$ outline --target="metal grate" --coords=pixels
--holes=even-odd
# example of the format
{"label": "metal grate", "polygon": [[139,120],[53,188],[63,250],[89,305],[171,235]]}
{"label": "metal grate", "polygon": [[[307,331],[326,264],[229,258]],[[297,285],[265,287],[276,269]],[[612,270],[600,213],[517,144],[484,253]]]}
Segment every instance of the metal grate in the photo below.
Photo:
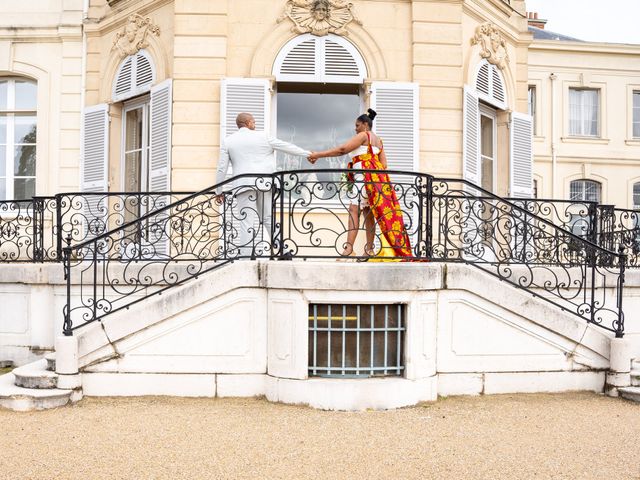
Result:
{"label": "metal grate", "polygon": [[404,345],[405,319],[404,305],[400,304],[373,305],[365,304],[309,304],[309,376],[342,377],[401,376],[404,369]]}

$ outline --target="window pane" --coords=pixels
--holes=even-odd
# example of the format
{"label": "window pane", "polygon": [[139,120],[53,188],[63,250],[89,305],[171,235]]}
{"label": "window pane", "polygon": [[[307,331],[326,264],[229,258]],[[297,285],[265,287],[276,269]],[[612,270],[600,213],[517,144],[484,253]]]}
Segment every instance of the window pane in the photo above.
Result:
{"label": "window pane", "polygon": [[37,91],[35,83],[28,81],[15,80],[15,110],[36,110],[37,100]]}
{"label": "window pane", "polygon": [[640,91],[634,91],[633,94],[633,107],[636,108],[640,108]]}
{"label": "window pane", "polygon": [[493,157],[493,134],[494,130],[493,125],[493,120],[490,118],[483,115],[481,117],[481,155],[489,157]]}
{"label": "window pane", "polygon": [[0,200],[7,200],[6,195],[6,178],[2,177],[0,177]]}
{"label": "window pane", "polygon": [[35,178],[20,178],[14,180],[14,198],[17,200],[31,199],[35,194]]}
{"label": "window pane", "polygon": [[36,116],[19,115],[15,115],[15,131],[14,140],[16,144],[36,144]]}
{"label": "window pane", "polygon": [[597,182],[589,180],[578,180],[570,182],[570,200],[579,201],[587,201],[600,203],[601,193],[601,185]]}
{"label": "window pane", "polygon": [[2,145],[0,145],[0,176],[4,176],[6,173],[6,146]]}
{"label": "window pane", "polygon": [[596,136],[600,133],[598,131],[599,109],[599,90],[587,90],[569,89],[569,135],[576,135]]}
{"label": "window pane", "polygon": [[126,192],[138,192],[142,190],[141,179],[141,152],[139,151],[125,154],[125,171],[124,188]]}
{"label": "window pane", "polygon": [[142,122],[143,118],[142,111],[142,107],[137,109],[128,111],[126,114],[126,131],[125,136],[126,142],[125,147],[125,151],[128,152],[132,150],[140,149],[142,144]]}
{"label": "window pane", "polygon": [[8,82],[7,80],[0,80],[0,111],[2,110],[6,110],[7,108]]}
{"label": "window pane", "polygon": [[7,142],[7,123],[8,117],[5,115],[1,115],[0,113],[0,144],[6,144]]}
{"label": "window pane", "polygon": [[35,176],[36,172],[36,149],[35,145],[25,145],[27,146],[16,147],[14,158],[14,175],[19,176]]}
{"label": "window pane", "polygon": [[633,208],[635,209],[639,209],[640,211],[640,181],[639,183],[635,183],[633,189]]}
{"label": "window pane", "polygon": [[[286,93],[280,92],[277,96],[277,137],[312,151],[324,150],[343,143],[355,134],[354,127],[355,119],[360,113],[360,99],[357,94],[327,93]],[[313,165],[309,164],[305,158],[291,155],[281,152],[277,152],[277,170],[312,169],[346,168],[349,159],[348,155],[320,159]],[[339,179],[339,175],[321,173],[316,176],[312,175],[313,181],[335,181]]]}

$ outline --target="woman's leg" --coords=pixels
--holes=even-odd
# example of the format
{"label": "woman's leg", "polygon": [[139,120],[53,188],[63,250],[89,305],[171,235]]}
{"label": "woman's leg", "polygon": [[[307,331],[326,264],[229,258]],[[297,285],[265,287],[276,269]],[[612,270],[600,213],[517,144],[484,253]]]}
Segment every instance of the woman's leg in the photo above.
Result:
{"label": "woman's leg", "polygon": [[342,253],[340,254],[343,256],[350,256],[353,252],[353,247],[357,236],[359,225],[359,205],[351,204],[349,207],[349,216],[348,225],[347,240]]}
{"label": "woman's leg", "polygon": [[375,230],[376,224],[373,212],[370,207],[365,207],[363,210],[364,219],[364,223],[366,231],[366,243],[364,249],[364,254],[368,256],[372,256],[375,254],[374,250],[374,246]]}

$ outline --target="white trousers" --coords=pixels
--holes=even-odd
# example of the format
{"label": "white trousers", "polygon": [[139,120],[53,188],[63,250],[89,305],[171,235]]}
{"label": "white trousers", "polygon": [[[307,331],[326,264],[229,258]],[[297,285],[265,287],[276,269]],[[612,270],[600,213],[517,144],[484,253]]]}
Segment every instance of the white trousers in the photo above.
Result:
{"label": "white trousers", "polygon": [[272,191],[260,191],[254,188],[241,188],[235,195],[234,221],[237,231],[237,237],[231,240],[232,249],[237,251],[237,256],[250,256],[254,254],[258,256],[270,255],[271,249],[272,203]]}

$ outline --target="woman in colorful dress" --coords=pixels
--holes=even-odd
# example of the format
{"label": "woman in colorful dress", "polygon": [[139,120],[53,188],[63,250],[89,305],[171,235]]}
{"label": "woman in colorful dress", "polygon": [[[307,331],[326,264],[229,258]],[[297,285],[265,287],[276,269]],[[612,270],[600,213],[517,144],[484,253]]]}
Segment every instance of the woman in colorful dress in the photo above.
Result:
{"label": "woman in colorful dress", "polygon": [[382,235],[380,239],[382,247],[377,256],[390,257],[412,257],[412,252],[396,193],[386,172],[372,172],[372,170],[387,170],[387,161],[382,142],[371,130],[376,112],[368,108],[368,113],[361,115],[356,119],[355,126],[356,135],[342,145],[321,152],[312,152],[308,159],[313,164],[318,158],[341,156],[349,153],[351,160],[349,164],[349,184],[354,182],[358,193],[350,195],[349,206],[349,224],[346,242],[341,256],[353,255],[353,246],[359,229],[359,212],[363,211],[366,233],[365,256],[374,256],[373,245],[376,224],[380,227]]}

